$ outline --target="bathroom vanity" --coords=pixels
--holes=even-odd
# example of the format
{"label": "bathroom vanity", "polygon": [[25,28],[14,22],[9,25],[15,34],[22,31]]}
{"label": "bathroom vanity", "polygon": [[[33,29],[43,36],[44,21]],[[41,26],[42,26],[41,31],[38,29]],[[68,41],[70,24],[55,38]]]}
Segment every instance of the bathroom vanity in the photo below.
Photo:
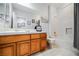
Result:
{"label": "bathroom vanity", "polygon": [[46,41],[47,37],[46,33],[30,33],[28,34],[15,34],[11,35],[13,34],[9,35],[0,35],[0,56],[25,56],[32,55],[33,54],[41,51],[47,49],[47,39]]}
{"label": "bathroom vanity", "polygon": [[[36,17],[36,12],[37,12],[36,10],[32,10],[31,8],[26,7],[19,4],[13,3],[1,3],[0,6],[0,56],[24,56],[31,55],[33,54],[41,51],[47,49],[47,42],[46,38],[47,39],[46,28],[45,26],[48,26],[44,24],[43,26],[42,24],[43,31],[45,31],[46,32],[38,32],[36,31],[34,29],[34,28],[37,23],[37,19],[38,21],[39,17]],[[29,30],[27,31],[23,31],[23,30],[27,30],[28,28]],[[34,22],[31,21],[34,19]],[[24,29],[22,30],[18,30],[19,29]],[[33,29],[34,31],[30,30],[31,29]],[[38,14],[37,16],[39,16]]]}

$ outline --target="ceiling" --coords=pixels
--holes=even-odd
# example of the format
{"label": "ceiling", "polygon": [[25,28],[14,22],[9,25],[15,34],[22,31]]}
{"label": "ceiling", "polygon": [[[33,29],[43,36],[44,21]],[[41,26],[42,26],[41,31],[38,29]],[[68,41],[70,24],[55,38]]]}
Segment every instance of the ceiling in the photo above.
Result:
{"label": "ceiling", "polygon": [[56,8],[62,8],[70,4],[71,3],[51,3],[53,4],[49,4]]}
{"label": "ceiling", "polygon": [[[27,3],[29,4],[25,3],[17,3],[19,4],[15,3],[13,4],[14,8],[17,8],[21,10],[27,11],[32,13],[45,11],[48,11],[48,7],[49,5],[55,8],[62,8],[70,4],[71,3]],[[41,11],[41,10],[42,10],[43,11]]]}
{"label": "ceiling", "polygon": [[26,6],[20,4],[14,3],[12,3],[12,5],[13,9],[18,10],[22,10],[20,11],[31,13],[35,13],[37,11],[32,8],[30,8]]}
{"label": "ceiling", "polygon": [[62,8],[72,3],[31,3],[31,6],[34,8],[40,9],[38,8],[45,9],[46,8],[50,5],[56,8]]}

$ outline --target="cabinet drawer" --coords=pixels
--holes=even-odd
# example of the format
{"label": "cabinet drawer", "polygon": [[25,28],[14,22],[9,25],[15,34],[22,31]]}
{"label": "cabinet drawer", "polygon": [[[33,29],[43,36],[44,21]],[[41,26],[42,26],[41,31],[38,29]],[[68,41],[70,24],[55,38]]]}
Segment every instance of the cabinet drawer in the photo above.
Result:
{"label": "cabinet drawer", "polygon": [[14,42],[25,40],[30,40],[30,35],[10,35],[6,36],[0,36],[0,44],[2,44]]}
{"label": "cabinet drawer", "polygon": [[28,40],[30,40],[30,35],[19,35],[15,37],[16,41]]}
{"label": "cabinet drawer", "polygon": [[31,37],[31,39],[36,39],[40,38],[40,34],[32,34]]}
{"label": "cabinet drawer", "polygon": [[46,38],[47,37],[46,33],[42,33],[41,35],[40,33],[41,38]]}

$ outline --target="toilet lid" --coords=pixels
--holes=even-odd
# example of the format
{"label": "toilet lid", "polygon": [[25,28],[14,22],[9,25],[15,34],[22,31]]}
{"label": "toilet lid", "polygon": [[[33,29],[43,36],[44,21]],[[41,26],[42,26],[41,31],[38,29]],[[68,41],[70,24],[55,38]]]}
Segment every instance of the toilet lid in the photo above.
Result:
{"label": "toilet lid", "polygon": [[56,38],[46,38],[49,40],[56,40]]}

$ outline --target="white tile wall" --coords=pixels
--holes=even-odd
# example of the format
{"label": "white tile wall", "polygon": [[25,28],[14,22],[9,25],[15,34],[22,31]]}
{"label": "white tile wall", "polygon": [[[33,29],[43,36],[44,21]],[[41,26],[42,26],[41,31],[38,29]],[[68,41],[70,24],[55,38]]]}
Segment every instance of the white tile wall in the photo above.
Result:
{"label": "white tile wall", "polygon": [[[49,21],[50,19],[49,28],[49,33],[52,37],[53,35],[52,34],[55,30],[57,32],[58,38],[56,39],[57,43],[58,44],[62,47],[72,49],[73,47],[74,31],[74,8],[73,4],[68,4],[66,7],[60,8],[57,9],[52,6],[51,5],[50,12],[50,16]],[[70,34],[66,34],[66,28],[72,28],[71,32],[73,33]]]}

